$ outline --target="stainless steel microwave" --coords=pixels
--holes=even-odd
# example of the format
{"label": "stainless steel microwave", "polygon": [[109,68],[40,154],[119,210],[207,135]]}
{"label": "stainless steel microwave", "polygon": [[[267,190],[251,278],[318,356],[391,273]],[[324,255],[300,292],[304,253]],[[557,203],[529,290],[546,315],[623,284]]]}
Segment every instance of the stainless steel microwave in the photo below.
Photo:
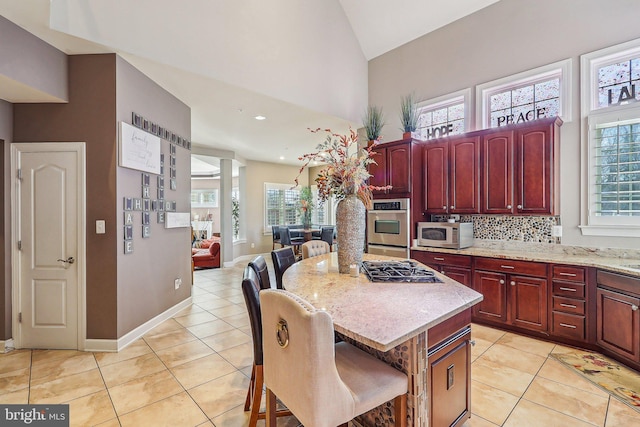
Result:
{"label": "stainless steel microwave", "polygon": [[418,246],[447,248],[454,249],[459,249],[472,246],[474,242],[473,229],[473,224],[469,223],[431,222],[418,222],[417,241]]}

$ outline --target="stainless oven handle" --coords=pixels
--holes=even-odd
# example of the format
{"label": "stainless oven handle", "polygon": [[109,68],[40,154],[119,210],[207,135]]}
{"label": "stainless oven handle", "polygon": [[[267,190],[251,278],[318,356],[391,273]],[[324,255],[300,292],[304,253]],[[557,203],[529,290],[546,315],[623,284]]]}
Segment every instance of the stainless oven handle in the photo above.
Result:
{"label": "stainless oven handle", "polygon": [[408,212],[407,210],[368,210],[370,211],[366,211],[370,214],[374,214],[389,213],[389,214],[400,213],[404,214]]}

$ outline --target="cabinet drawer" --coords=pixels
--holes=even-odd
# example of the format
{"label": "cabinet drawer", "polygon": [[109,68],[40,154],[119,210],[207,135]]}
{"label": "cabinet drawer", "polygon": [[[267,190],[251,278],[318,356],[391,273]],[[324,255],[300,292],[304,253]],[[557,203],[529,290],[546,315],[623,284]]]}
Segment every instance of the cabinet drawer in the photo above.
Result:
{"label": "cabinet drawer", "polygon": [[502,259],[480,258],[475,258],[475,268],[477,269],[524,275],[543,277],[547,277],[547,264],[541,263],[522,261],[518,261]]}
{"label": "cabinet drawer", "polygon": [[570,266],[558,265],[553,265],[553,279],[558,279],[568,281],[581,282],[585,282],[585,269],[583,268]]}
{"label": "cabinet drawer", "polygon": [[553,296],[553,310],[561,312],[574,314],[579,315],[585,315],[585,301],[583,300],[563,297],[557,296]]}
{"label": "cabinet drawer", "polygon": [[573,298],[585,298],[585,285],[583,284],[557,281],[553,281],[553,296],[563,296]]}
{"label": "cabinet drawer", "polygon": [[554,335],[579,340],[585,340],[585,316],[580,316],[569,314],[556,312],[554,311],[552,315],[553,316],[552,327],[552,331]]}
{"label": "cabinet drawer", "polygon": [[451,254],[441,253],[425,252],[421,252],[421,262],[430,264],[449,265],[467,267],[471,267],[471,258],[470,256]]}

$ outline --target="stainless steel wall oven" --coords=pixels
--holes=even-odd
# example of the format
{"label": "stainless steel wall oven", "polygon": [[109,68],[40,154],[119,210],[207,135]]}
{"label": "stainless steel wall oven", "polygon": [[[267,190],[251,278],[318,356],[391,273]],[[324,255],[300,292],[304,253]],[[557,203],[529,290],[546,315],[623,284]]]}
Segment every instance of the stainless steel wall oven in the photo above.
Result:
{"label": "stainless steel wall oven", "polygon": [[410,211],[409,206],[410,202],[408,198],[400,199],[373,200],[373,209],[368,211],[367,216],[367,229],[368,253],[409,258],[410,238]]}

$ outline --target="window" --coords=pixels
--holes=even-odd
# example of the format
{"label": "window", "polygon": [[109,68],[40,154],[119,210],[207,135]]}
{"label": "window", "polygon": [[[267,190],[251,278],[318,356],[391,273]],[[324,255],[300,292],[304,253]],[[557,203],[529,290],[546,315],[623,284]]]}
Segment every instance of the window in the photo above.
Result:
{"label": "window", "polygon": [[416,130],[411,136],[416,139],[425,140],[451,135],[462,134],[471,128],[467,118],[470,90],[464,90],[455,93],[420,103],[417,105],[418,111],[418,125]]}
{"label": "window", "polygon": [[334,199],[332,198],[326,201],[322,202],[318,196],[317,185],[312,185],[311,187],[314,198],[314,207],[312,215],[312,223],[319,225],[328,225],[334,223],[335,214],[333,210],[333,206],[335,206]]}
{"label": "window", "polygon": [[281,184],[265,183],[265,216],[264,233],[271,233],[271,225],[286,225],[299,223],[299,197],[300,187],[292,188],[291,184]]}
{"label": "window", "polygon": [[191,190],[191,206],[194,208],[218,208],[218,189],[210,189],[206,190]]}
{"label": "window", "polygon": [[535,120],[539,118],[561,116],[565,122],[570,118],[570,76],[571,60],[566,60],[478,86],[477,91],[477,99],[480,104],[478,110],[480,116],[478,121],[485,128],[491,128]]}
{"label": "window", "polygon": [[588,131],[583,137],[583,162],[588,173],[588,179],[582,190],[588,202],[582,207],[580,230],[586,235],[640,237],[640,107],[637,89],[640,84],[640,40],[636,40],[582,56],[582,118],[588,126]]}

